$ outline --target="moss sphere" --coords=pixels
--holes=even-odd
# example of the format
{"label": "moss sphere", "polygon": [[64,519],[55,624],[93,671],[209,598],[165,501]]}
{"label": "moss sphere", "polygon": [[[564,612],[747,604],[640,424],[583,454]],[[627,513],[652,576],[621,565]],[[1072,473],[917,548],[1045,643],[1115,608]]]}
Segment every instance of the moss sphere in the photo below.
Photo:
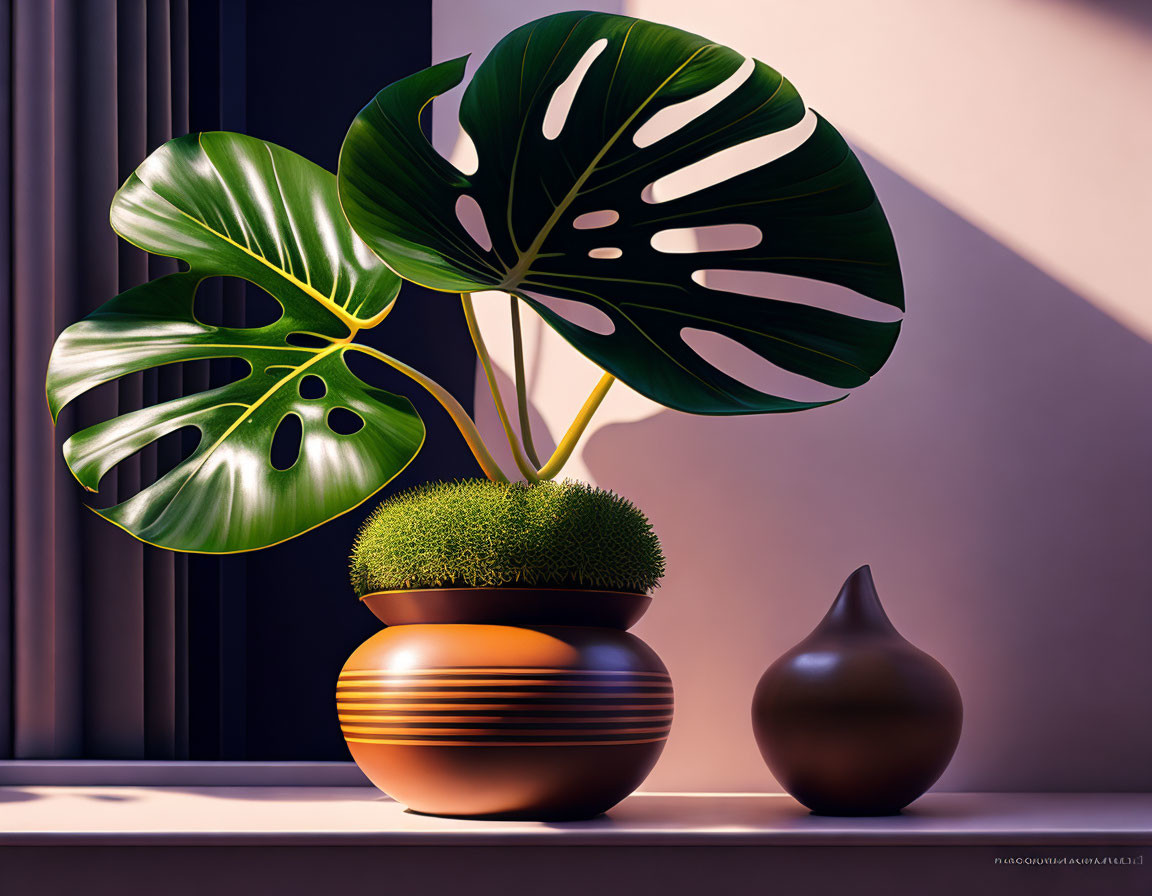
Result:
{"label": "moss sphere", "polygon": [[392,496],[377,507],[358,532],[351,555],[351,579],[358,596],[381,591],[459,586],[488,587],[506,586],[583,588],[645,593],[655,587],[664,572],[664,559],[659,540],[645,514],[623,496],[578,482],[500,483],[475,479],[422,485]]}

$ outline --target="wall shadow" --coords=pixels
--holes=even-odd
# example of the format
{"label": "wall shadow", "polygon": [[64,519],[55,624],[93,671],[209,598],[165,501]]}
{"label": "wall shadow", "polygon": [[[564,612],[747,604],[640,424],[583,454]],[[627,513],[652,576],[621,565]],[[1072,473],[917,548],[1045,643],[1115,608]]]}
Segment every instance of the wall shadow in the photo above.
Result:
{"label": "wall shadow", "polygon": [[893,359],[874,381],[838,405],[802,414],[743,418],[702,418],[667,411],[637,423],[605,426],[591,437],[582,455],[598,484],[625,493],[649,513],[668,553],[668,578],[637,632],[665,658],[677,687],[677,718],[667,750],[645,787],[657,790],[767,790],[775,785],[757,753],[748,720],[752,691],[765,666],[814,627],[850,571],[871,562],[890,617],[905,636],[937,657],[955,676],[965,700],[965,734],[938,790],[1144,790],[1152,788],[1152,714],[1146,712],[1152,677],[1146,646],[1152,627],[1152,579],[1146,569],[1152,535],[1152,422],[1152,346],[882,165],[863,157],[894,228],[906,275],[910,310]]}
{"label": "wall shadow", "polygon": [[[520,475],[497,413],[482,370],[478,369],[475,396],[475,418],[494,460],[507,475],[515,480],[523,479]],[[538,402],[528,398],[528,411],[534,444],[541,462],[546,462],[556,448],[556,440],[539,411]],[[500,366],[494,366],[494,374],[514,432],[519,436],[521,431],[519,422],[514,380]],[[530,385],[532,381],[532,371],[526,371],[526,380]]]}
{"label": "wall shadow", "polygon": [[1060,2],[1070,6],[1077,6],[1090,9],[1097,14],[1101,13],[1111,16],[1127,26],[1140,29],[1148,33],[1152,33],[1152,6],[1143,0],[1076,0],[1060,0]]}

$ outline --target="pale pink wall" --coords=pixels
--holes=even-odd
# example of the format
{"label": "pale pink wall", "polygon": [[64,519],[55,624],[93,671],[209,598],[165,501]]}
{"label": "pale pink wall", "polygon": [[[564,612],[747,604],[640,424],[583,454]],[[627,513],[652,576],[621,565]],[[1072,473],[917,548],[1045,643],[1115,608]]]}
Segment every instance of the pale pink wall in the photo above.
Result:
{"label": "pale pink wall", "polygon": [[[1045,73],[1073,55],[1101,94],[1147,105],[1146,60],[1129,49],[1149,35],[1110,4],[990,0],[967,3],[703,3],[633,0],[628,9],[728,41],[778,67],[860,148],[893,225],[907,277],[909,313],[893,360],[873,382],[839,405],[799,415],[715,420],[666,412],[617,386],[570,472],[630,496],[651,515],[669,553],[669,576],[637,630],[665,658],[677,686],[677,720],[667,752],[646,786],[664,790],[763,790],[775,786],[756,753],[747,717],[751,693],[763,668],[813,627],[849,571],[868,561],[896,627],[950,668],[966,700],[965,737],[939,788],[962,790],[1119,790],[1152,788],[1152,660],[1152,581],[1144,570],[1152,538],[1152,364],[1145,252],[1115,252],[1136,234],[1147,244],[1148,210],[1128,214],[1125,206],[1150,186],[1143,148],[1147,116],[1129,126],[1116,111],[1091,134],[1053,127]],[[436,0],[433,58],[486,50],[504,32],[563,4]],[[557,435],[595,378],[595,372],[548,331],[531,331],[529,342],[538,425]],[[498,360],[507,365],[506,304],[481,303],[481,320]],[[955,83],[963,58],[971,69],[987,64],[1004,83],[999,94],[977,79],[966,92]],[[476,398],[482,425],[498,445],[499,428],[482,384]],[[438,110],[435,141],[446,154],[454,151],[455,124]],[[1065,183],[1058,202],[1037,205],[1038,188]],[[1008,96],[1017,113],[1002,114]]]}
{"label": "pale pink wall", "polygon": [[789,76],[806,100],[867,151],[1064,284],[1148,338],[1152,338],[1152,302],[1146,248],[1152,235],[1152,114],[1152,5],[1145,0],[929,0],[626,0],[627,13],[676,25],[760,57]]}

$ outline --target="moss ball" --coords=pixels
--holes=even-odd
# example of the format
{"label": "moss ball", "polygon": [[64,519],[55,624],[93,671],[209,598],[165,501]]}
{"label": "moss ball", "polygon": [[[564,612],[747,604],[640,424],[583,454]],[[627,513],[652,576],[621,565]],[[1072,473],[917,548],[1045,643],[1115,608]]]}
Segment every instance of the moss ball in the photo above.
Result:
{"label": "moss ball", "polygon": [[386,499],[368,518],[357,535],[351,555],[351,581],[359,596],[381,591],[459,586],[486,587],[510,586],[584,588],[644,593],[655,587],[664,572],[664,559],[658,538],[644,513],[620,495],[578,482],[500,483],[477,479],[418,486]]}

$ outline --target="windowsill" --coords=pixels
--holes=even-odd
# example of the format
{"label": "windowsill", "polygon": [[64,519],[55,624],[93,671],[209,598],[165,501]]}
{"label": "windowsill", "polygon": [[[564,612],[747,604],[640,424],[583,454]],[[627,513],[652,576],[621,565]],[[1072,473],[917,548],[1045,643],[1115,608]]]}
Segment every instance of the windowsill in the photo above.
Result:
{"label": "windowsill", "polygon": [[0,787],[28,786],[225,787],[267,786],[288,787],[367,787],[370,782],[352,761],[265,761],[91,760],[53,759],[49,760],[0,760]]}
{"label": "windowsill", "polygon": [[442,819],[412,814],[374,789],[363,787],[298,787],[90,786],[25,786],[0,788],[0,846],[132,846],[278,846],[540,845],[629,846],[1152,846],[1152,794],[928,794],[901,816],[878,818],[832,818],[812,816],[785,794],[636,794],[605,816],[591,821],[556,824]]}

